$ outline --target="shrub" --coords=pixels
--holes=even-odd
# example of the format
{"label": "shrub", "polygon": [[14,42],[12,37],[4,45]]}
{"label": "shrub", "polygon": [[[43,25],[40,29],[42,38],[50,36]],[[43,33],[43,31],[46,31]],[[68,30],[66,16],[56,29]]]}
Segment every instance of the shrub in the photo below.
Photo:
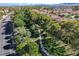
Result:
{"label": "shrub", "polygon": [[15,26],[17,27],[21,27],[25,26],[25,22],[22,20],[18,19],[14,21]]}

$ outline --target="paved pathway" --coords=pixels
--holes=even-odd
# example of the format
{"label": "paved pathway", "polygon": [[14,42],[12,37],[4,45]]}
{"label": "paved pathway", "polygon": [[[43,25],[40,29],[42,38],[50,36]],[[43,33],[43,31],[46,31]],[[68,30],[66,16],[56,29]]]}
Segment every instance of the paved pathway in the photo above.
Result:
{"label": "paved pathway", "polygon": [[12,24],[10,16],[8,16],[4,18],[6,19],[1,21],[0,22],[0,56],[12,55],[15,54],[15,51],[12,46],[14,45],[12,45],[12,41],[11,36],[13,28],[12,30]]}

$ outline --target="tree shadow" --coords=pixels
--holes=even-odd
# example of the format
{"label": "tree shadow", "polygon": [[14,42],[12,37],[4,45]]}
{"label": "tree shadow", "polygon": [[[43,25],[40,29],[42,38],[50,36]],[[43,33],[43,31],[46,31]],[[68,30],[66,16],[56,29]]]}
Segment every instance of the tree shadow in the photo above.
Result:
{"label": "tree shadow", "polygon": [[7,50],[10,49],[12,49],[13,48],[11,44],[9,44],[3,47],[3,48]]}
{"label": "tree shadow", "polygon": [[12,40],[8,40],[7,43],[12,43]]}
{"label": "tree shadow", "polygon": [[[3,48],[4,50],[8,50],[11,49],[15,51],[15,47],[16,49],[15,44],[11,43],[13,42],[13,38],[11,37],[12,35],[13,30],[13,26],[12,21],[4,21],[3,23],[5,24],[1,27],[5,27],[3,28],[4,32],[2,32],[2,35],[6,36],[3,38],[6,40],[7,46],[6,44]],[[15,56],[17,54],[12,52],[11,53],[11,54],[5,56]]]}
{"label": "tree shadow", "polygon": [[6,36],[5,38],[6,40],[11,39],[11,36]]}
{"label": "tree shadow", "polygon": [[4,27],[3,31],[4,29],[5,31],[1,34],[10,35],[11,34],[13,30],[13,26],[11,21],[6,21],[4,25],[1,27]]}
{"label": "tree shadow", "polygon": [[[42,56],[47,56],[42,50],[42,48],[40,44],[40,40],[36,40],[38,41],[34,41],[39,45],[39,52],[40,52]],[[44,43],[44,40],[42,40],[42,43]]]}
{"label": "tree shadow", "polygon": [[5,55],[8,56],[21,56],[15,53],[13,53],[11,54]]}

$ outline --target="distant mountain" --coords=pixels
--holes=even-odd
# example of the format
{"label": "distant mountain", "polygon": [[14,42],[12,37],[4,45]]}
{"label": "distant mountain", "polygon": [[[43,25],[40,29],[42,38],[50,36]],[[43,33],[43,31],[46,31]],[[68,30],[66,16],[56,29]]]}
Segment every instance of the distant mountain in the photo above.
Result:
{"label": "distant mountain", "polygon": [[37,6],[49,6],[56,7],[69,6],[79,6],[79,3],[67,3],[55,4],[50,4],[52,5],[48,4],[37,4],[25,3],[0,3],[0,6],[30,6],[28,5]]}
{"label": "distant mountain", "polygon": [[31,6],[29,5],[36,6],[46,6],[50,4],[38,4],[26,3],[0,3],[0,6]]}
{"label": "distant mountain", "polygon": [[58,4],[52,5],[56,7],[68,6],[79,6],[79,3],[60,3],[62,4]]}
{"label": "distant mountain", "polygon": [[28,3],[29,4],[25,3],[0,3],[0,6],[23,6],[32,5]]}
{"label": "distant mountain", "polygon": [[59,4],[62,6],[79,6],[79,3],[61,3],[63,4]]}

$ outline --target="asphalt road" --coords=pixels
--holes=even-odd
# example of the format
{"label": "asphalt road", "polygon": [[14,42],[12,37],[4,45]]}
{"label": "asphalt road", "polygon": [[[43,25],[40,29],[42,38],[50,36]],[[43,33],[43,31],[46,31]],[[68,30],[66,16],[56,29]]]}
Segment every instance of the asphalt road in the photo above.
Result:
{"label": "asphalt road", "polygon": [[11,37],[13,29],[12,26],[12,22],[10,16],[7,16],[4,20],[0,21],[0,56],[8,56],[16,54],[15,53],[15,49],[13,47],[12,41]]}

